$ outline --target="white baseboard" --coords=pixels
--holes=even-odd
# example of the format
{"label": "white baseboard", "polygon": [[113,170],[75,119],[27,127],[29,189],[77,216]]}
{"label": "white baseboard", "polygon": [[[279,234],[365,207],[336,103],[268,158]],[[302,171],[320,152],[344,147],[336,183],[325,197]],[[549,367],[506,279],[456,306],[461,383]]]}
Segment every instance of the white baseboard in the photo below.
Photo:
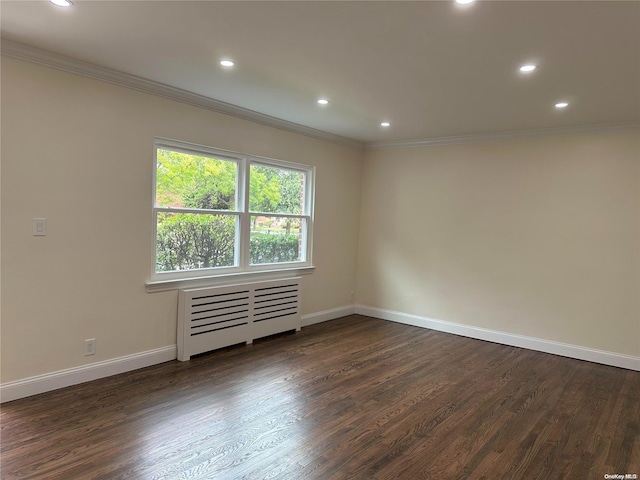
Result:
{"label": "white baseboard", "polygon": [[6,402],[82,383],[173,360],[177,358],[177,345],[173,345],[148,351],[82,366],[36,376],[0,385],[0,402]]}
{"label": "white baseboard", "polygon": [[318,323],[327,321],[350,315],[355,313],[355,305],[350,305],[331,309],[311,314],[303,315],[302,318],[302,325],[303,327]]}
{"label": "white baseboard", "polygon": [[[512,334],[465,325],[399,312],[360,305],[349,305],[302,316],[302,327],[335,319],[356,313],[382,319],[488,341],[619,367],[640,371],[640,357],[626,355],[530,337]],[[157,349],[82,366],[18,380],[0,385],[0,402],[6,402],[118,374],[177,359],[177,348],[175,344]]]}
{"label": "white baseboard", "polygon": [[394,311],[361,305],[357,305],[354,313],[396,322],[458,335],[548,353],[633,370],[640,371],[640,357],[633,356],[541,339],[460,324]]}
{"label": "white baseboard", "polygon": [[[157,349],[81,366],[10,382],[0,385],[0,403],[6,402],[106,377],[173,360],[177,358],[177,345],[173,345]],[[355,305],[349,305],[302,316],[302,327],[342,317],[355,313]]]}

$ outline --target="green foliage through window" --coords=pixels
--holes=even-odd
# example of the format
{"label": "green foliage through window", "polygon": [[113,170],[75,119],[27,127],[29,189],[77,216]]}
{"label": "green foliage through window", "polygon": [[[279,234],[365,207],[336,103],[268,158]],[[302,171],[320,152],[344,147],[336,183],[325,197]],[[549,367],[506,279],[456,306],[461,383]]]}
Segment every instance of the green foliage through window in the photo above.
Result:
{"label": "green foliage through window", "polygon": [[303,210],[304,173],[268,166],[254,164],[250,168],[250,211],[287,214],[301,214]]}
{"label": "green foliage through window", "polygon": [[299,261],[299,237],[296,235],[282,235],[263,233],[252,233],[250,243],[250,260],[251,264],[275,263]]}
{"label": "green foliage through window", "polygon": [[[281,167],[285,162],[262,160],[255,162],[233,154],[219,156],[206,150],[192,152],[188,146],[176,148],[157,145],[156,152],[155,213],[156,217],[156,273],[175,272],[215,268],[245,268],[252,266],[304,261],[307,257],[306,246],[306,231],[311,218],[306,206],[307,184],[311,170],[303,166]],[[249,187],[244,198],[240,197],[247,174]],[[250,225],[247,231],[242,230]]]}
{"label": "green foliage through window", "polygon": [[236,225],[235,216],[159,213],[157,224],[157,271],[191,270],[195,269],[230,266],[234,266],[234,252]]}
{"label": "green foliage through window", "polygon": [[224,210],[236,210],[235,199],[236,194],[237,164],[232,161],[218,159],[162,149],[157,149],[157,156],[156,205],[161,206]]}

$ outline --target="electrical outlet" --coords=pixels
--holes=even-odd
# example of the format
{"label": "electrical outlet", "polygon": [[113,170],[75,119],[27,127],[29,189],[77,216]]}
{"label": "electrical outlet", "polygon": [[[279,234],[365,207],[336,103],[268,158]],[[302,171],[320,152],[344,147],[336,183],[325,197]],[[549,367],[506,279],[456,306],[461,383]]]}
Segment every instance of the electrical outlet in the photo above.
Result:
{"label": "electrical outlet", "polygon": [[96,352],[96,340],[97,339],[94,338],[90,339],[86,339],[84,345],[84,355],[87,356],[94,355]]}
{"label": "electrical outlet", "polygon": [[352,291],[350,291],[350,299],[351,301],[355,301],[355,293],[352,289]]}

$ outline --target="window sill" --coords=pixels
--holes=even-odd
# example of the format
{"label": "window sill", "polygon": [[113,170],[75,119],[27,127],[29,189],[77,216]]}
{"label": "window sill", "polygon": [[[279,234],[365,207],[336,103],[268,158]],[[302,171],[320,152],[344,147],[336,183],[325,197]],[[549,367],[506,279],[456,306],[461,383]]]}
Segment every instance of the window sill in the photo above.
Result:
{"label": "window sill", "polygon": [[247,283],[285,278],[298,275],[307,275],[312,273],[316,270],[314,266],[302,267],[238,273],[220,275],[203,277],[198,277],[164,280],[154,280],[146,283],[146,289],[148,293],[152,293],[173,290],[204,287],[229,285],[237,283]]}

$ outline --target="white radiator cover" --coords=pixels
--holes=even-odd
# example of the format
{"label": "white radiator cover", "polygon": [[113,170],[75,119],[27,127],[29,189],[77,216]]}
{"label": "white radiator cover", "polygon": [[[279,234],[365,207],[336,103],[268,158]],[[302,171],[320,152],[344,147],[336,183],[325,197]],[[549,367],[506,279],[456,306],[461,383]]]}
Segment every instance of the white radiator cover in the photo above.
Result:
{"label": "white radiator cover", "polygon": [[251,343],[254,339],[290,330],[300,331],[301,327],[301,306],[300,277],[288,279],[214,287],[183,290],[179,291],[177,344],[179,361],[187,361],[193,355],[240,343]]}

